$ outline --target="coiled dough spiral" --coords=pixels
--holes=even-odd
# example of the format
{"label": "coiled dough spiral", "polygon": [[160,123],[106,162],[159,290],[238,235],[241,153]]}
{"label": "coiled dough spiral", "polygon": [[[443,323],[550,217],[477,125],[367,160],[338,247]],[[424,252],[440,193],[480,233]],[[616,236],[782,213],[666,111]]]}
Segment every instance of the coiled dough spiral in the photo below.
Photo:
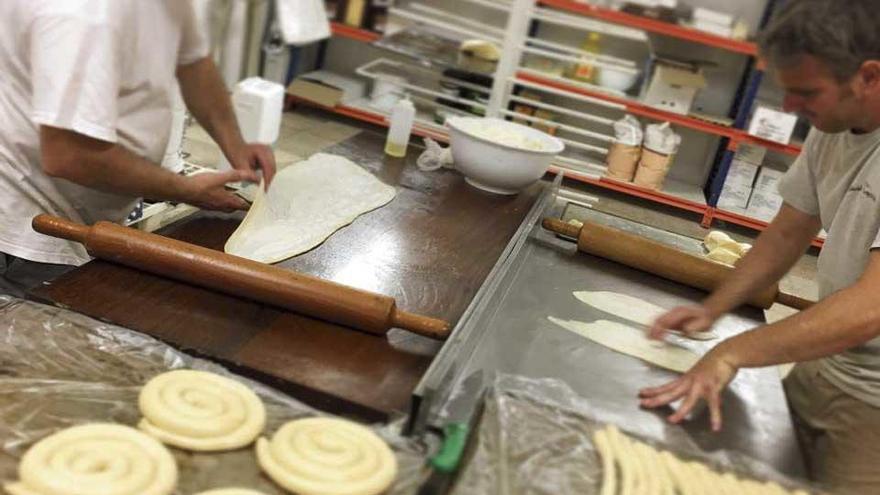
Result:
{"label": "coiled dough spiral", "polygon": [[266,495],[261,492],[255,490],[242,488],[226,488],[222,489],[217,489],[201,492],[194,495]]}
{"label": "coiled dough spiral", "polygon": [[169,445],[195,451],[216,451],[231,450],[249,445],[262,431],[266,422],[265,408],[259,397],[245,385],[225,377],[207,372],[192,370],[176,370],[153,377],[142,389],[139,398],[139,408],[144,417],[138,425],[142,430]]}
{"label": "coiled dough spiral", "polygon": [[19,465],[19,482],[4,485],[10,495],[170,495],[176,487],[178,473],[175,461],[168,449],[155,439],[133,428],[124,425],[96,423],[77,426],[60,431],[41,440],[26,452]]}
{"label": "coiled dough spiral", "polygon": [[397,474],[397,461],[389,446],[371,430],[353,422],[332,418],[309,418],[288,422],[277,431],[271,441],[261,438],[257,441],[256,449],[258,461],[262,469],[277,483],[289,491],[302,495],[374,495],[384,492],[393,482]]}

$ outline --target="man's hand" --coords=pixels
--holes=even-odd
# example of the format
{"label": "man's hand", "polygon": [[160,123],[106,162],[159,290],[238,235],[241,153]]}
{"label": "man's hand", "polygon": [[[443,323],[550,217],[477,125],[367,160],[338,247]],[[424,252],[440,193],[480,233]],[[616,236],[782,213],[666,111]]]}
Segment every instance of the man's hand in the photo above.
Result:
{"label": "man's hand", "polygon": [[242,179],[250,182],[259,183],[260,179],[258,172],[262,172],[265,186],[267,190],[275,174],[276,168],[274,153],[270,147],[262,144],[253,143],[241,146],[230,159],[230,163],[232,168],[240,172]]}
{"label": "man's hand", "polygon": [[658,387],[642,389],[639,393],[641,407],[654,408],[666,405],[679,399],[684,398],[683,402],[676,412],[669,416],[668,420],[672,423],[678,423],[688,415],[700,400],[705,400],[709,405],[712,431],[720,431],[722,425],[721,404],[721,393],[736,375],[738,368],[727,359],[720,347],[716,347],[702,358],[692,369],[674,381]]}
{"label": "man's hand", "polygon": [[203,209],[231,212],[237,210],[246,210],[250,207],[247,202],[225,188],[226,184],[243,180],[243,174],[237,169],[219,173],[207,172],[188,177],[186,179],[187,192],[184,198],[184,202]]}
{"label": "man's hand", "polygon": [[665,335],[668,330],[678,330],[688,334],[710,330],[712,326],[719,316],[704,306],[683,306],[675,308],[659,317],[651,326],[648,330],[648,334],[649,338],[660,339]]}

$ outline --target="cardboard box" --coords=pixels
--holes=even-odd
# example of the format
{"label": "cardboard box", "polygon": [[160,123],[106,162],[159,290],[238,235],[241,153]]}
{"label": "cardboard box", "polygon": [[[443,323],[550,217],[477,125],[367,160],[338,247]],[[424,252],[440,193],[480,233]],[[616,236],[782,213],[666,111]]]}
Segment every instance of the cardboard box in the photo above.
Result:
{"label": "cardboard box", "polygon": [[760,105],[753,114],[748,130],[749,134],[769,140],[785,144],[789,144],[792,134],[797,123],[797,115],[788,113],[766,107]]}
{"label": "cardboard box", "polygon": [[657,59],[654,64],[653,74],[644,99],[645,104],[671,112],[684,115],[688,114],[698,92],[706,86],[706,81],[700,68],[685,64]]}
{"label": "cardboard box", "polygon": [[771,193],[778,194],[778,181],[784,176],[785,172],[763,166],[765,167],[761,167],[754,185],[754,190]]}
{"label": "cardboard box", "polygon": [[749,200],[753,190],[753,185],[759,170],[759,166],[737,158],[735,158],[731,163],[722,191],[719,197],[718,207],[730,211],[734,209],[738,211],[743,211],[747,208]]}
{"label": "cardboard box", "polygon": [[724,187],[718,201],[718,208],[729,211],[740,212],[745,212],[753,191],[751,185],[733,184],[725,183]]}
{"label": "cardboard box", "polygon": [[341,103],[345,104],[361,98],[365,95],[366,82],[326,71],[315,71],[303,75],[293,81],[287,89],[287,93],[302,99],[327,107],[334,107]]}
{"label": "cardboard box", "polygon": [[747,210],[747,215],[766,222],[772,221],[783,204],[783,200],[781,196],[778,192],[774,191],[759,190],[755,188],[752,193]]}
{"label": "cardboard box", "polygon": [[746,144],[739,144],[734,157],[737,160],[759,166],[762,164],[767,153],[767,149],[761,146]]}
{"label": "cardboard box", "polygon": [[729,184],[734,185],[752,188],[760,168],[760,166],[735,158],[731,163],[725,182],[725,186]]}

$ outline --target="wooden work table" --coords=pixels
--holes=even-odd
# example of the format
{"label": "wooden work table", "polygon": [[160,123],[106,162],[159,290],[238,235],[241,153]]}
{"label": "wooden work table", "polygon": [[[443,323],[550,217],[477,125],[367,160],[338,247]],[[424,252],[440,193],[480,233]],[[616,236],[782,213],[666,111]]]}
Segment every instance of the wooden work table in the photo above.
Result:
{"label": "wooden work table", "polygon": [[[429,364],[438,345],[400,330],[383,338],[159,277],[97,259],[31,292],[34,298],[74,309],[89,316],[150,334],[179,348],[220,361],[242,373],[275,386],[329,412],[358,416],[367,420],[384,420],[396,412],[406,412],[411,392]],[[386,157],[382,152],[384,135],[367,130],[324,151],[351,158],[387,183],[396,186],[399,194],[389,205],[364,215],[312,251],[283,262],[279,266],[396,298],[401,309],[444,319],[455,325],[544,186],[538,184],[515,197],[488,194],[466,184],[460,174],[451,171],[421,172],[414,165],[421,148],[411,147],[405,160]],[[219,250],[244,216],[199,213],[163,229],[160,234]]]}

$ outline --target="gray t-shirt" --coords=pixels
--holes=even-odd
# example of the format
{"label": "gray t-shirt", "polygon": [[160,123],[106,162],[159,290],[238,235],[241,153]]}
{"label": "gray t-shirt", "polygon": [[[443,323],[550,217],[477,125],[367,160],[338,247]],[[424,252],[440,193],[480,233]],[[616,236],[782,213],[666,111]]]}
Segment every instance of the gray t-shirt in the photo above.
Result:
{"label": "gray t-shirt", "polygon": [[[880,130],[865,134],[854,134],[850,132],[831,134],[812,129],[801,154],[779,183],[779,191],[787,204],[807,214],[818,215],[828,235],[818,260],[818,277],[820,299],[852,285],[861,277],[867,265],[871,249],[880,247],[880,202]],[[867,403],[880,407],[880,337],[865,344],[821,360],[821,372],[827,379],[845,392]]]}

